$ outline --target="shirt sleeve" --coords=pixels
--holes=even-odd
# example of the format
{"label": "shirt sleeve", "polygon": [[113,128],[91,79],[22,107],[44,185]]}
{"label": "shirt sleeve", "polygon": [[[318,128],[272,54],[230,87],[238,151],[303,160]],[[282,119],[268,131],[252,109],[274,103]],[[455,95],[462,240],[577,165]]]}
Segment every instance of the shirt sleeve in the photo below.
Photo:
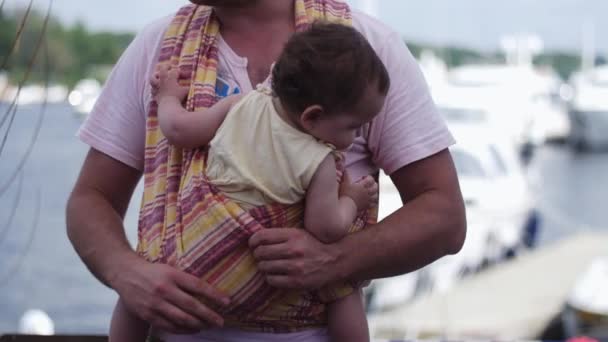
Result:
{"label": "shirt sleeve", "polygon": [[406,165],[433,155],[449,147],[455,142],[444,121],[436,108],[423,75],[416,61],[403,41],[397,33],[392,33],[386,39],[385,43],[377,52],[385,64],[391,79],[391,84],[383,110],[372,122],[369,130],[368,147],[371,151],[373,163],[382,169],[389,175]]}
{"label": "shirt sleeve", "polygon": [[147,106],[145,102],[149,100],[148,78],[149,69],[154,66],[156,46],[164,31],[161,25],[156,24],[148,27],[138,34],[123,54],[113,69],[92,111],[77,133],[80,140],[97,150],[127,165],[139,170],[143,170],[145,142],[146,112]]}

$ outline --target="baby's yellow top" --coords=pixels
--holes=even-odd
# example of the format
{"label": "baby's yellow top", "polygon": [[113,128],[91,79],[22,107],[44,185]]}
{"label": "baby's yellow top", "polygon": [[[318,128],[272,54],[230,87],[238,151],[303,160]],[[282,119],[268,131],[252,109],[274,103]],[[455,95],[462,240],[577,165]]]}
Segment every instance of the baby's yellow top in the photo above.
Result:
{"label": "baby's yellow top", "polygon": [[310,135],[300,131],[287,123],[275,109],[269,89],[259,86],[257,90],[249,93],[231,109],[211,142],[207,166],[207,176],[212,183],[229,198],[235,201],[246,209],[271,203],[294,204],[304,199],[308,187],[317,169],[326,156],[332,152],[331,148]]}

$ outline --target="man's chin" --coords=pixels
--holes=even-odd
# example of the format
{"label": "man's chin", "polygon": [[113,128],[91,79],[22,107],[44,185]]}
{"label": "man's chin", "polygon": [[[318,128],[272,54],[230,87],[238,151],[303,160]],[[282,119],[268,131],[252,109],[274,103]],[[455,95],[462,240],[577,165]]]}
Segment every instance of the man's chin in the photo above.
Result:
{"label": "man's chin", "polygon": [[202,5],[222,7],[245,7],[250,5],[254,2],[256,1],[253,0],[190,0],[190,3],[191,2],[198,5]]}

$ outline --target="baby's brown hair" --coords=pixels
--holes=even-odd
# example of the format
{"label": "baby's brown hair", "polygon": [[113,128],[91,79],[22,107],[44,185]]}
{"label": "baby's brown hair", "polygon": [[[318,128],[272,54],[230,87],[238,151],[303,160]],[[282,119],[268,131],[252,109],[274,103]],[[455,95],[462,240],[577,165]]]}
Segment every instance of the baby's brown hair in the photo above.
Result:
{"label": "baby's brown hair", "polygon": [[353,28],[344,25],[320,22],[316,22],[307,30],[294,34],[286,44],[281,55],[275,65],[272,74],[272,89],[287,109],[295,113],[300,113],[311,105],[317,104],[322,106],[326,112],[337,112],[347,110],[356,105],[368,86],[374,81],[377,85],[379,93],[386,95],[390,86],[390,78],[384,65],[364,36]]}

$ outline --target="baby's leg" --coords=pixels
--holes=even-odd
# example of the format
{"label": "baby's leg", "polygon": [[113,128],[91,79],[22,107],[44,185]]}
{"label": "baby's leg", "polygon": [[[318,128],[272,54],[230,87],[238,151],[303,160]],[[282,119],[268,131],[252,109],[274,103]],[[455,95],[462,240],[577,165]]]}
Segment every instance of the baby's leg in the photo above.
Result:
{"label": "baby's leg", "polygon": [[369,342],[370,339],[361,289],[356,289],[351,295],[331,303],[328,307],[328,314],[329,332],[332,342],[340,342],[344,341],[355,342]]}
{"label": "baby's leg", "polygon": [[111,322],[109,341],[112,342],[145,342],[147,338],[149,330],[149,326],[148,323],[140,319],[129,311],[127,309],[121,299],[119,299],[114,310]]}

